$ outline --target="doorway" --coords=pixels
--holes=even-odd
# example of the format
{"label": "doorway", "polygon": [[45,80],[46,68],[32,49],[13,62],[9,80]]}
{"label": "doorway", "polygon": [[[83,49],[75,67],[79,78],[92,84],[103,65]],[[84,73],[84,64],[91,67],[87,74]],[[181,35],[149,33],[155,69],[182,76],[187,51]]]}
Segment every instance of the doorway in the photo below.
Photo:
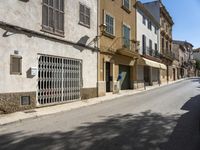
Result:
{"label": "doorway", "polygon": [[111,79],[110,74],[110,62],[106,62],[106,92],[110,92],[110,77]]}
{"label": "doorway", "polygon": [[130,89],[130,67],[125,65],[119,65],[119,73],[121,76],[120,84],[121,88],[121,90],[125,90]]}

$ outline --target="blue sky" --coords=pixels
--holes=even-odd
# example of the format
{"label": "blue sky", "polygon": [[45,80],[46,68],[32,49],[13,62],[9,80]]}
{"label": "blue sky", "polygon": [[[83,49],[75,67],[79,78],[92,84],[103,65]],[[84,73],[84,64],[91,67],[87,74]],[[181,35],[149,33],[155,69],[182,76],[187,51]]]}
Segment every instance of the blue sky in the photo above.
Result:
{"label": "blue sky", "polygon": [[[196,48],[200,47],[200,0],[162,0],[163,3],[166,7],[172,17],[175,24],[174,23],[173,30],[173,39],[176,40],[181,40],[185,41],[185,40],[193,44],[195,48]],[[148,2],[153,0],[141,0],[141,2]]]}

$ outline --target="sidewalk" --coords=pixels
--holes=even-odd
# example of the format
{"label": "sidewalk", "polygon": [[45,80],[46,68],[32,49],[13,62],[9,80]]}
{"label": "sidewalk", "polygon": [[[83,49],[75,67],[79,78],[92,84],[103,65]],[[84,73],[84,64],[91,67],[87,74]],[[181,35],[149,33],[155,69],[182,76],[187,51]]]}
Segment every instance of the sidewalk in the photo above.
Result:
{"label": "sidewalk", "polygon": [[133,90],[121,91],[117,94],[107,94],[106,96],[94,98],[86,100],[77,101],[75,102],[57,105],[46,107],[38,108],[31,110],[19,112],[17,112],[10,114],[0,115],[0,126],[3,125],[4,125],[27,119],[40,117],[43,116],[57,113],[70,110],[75,109],[82,107],[88,106],[100,103],[106,101],[112,100],[120,97],[132,95],[143,92],[148,91],[154,89],[172,84],[185,80],[187,79],[182,79],[180,80],[174,81],[167,84],[167,83],[160,85],[146,87],[146,90],[142,89]]}

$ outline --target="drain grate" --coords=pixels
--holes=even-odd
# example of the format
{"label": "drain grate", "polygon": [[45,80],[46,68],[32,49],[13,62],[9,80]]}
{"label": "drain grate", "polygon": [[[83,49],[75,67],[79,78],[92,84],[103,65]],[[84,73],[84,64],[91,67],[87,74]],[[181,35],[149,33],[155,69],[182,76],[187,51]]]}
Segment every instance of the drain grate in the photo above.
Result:
{"label": "drain grate", "polygon": [[38,111],[35,110],[27,110],[29,111],[24,111],[24,113],[34,113]]}

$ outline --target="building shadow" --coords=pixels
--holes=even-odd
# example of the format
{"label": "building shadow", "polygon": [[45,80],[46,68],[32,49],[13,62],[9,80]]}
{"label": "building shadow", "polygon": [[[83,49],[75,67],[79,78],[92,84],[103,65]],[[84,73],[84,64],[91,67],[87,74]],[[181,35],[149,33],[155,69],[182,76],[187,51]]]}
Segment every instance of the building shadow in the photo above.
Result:
{"label": "building shadow", "polygon": [[170,137],[168,142],[164,145],[163,149],[166,150],[200,150],[200,95],[196,95],[198,96],[193,97],[183,105],[181,109],[184,110],[188,111],[188,112],[182,115],[178,121],[177,125],[174,130]]}

